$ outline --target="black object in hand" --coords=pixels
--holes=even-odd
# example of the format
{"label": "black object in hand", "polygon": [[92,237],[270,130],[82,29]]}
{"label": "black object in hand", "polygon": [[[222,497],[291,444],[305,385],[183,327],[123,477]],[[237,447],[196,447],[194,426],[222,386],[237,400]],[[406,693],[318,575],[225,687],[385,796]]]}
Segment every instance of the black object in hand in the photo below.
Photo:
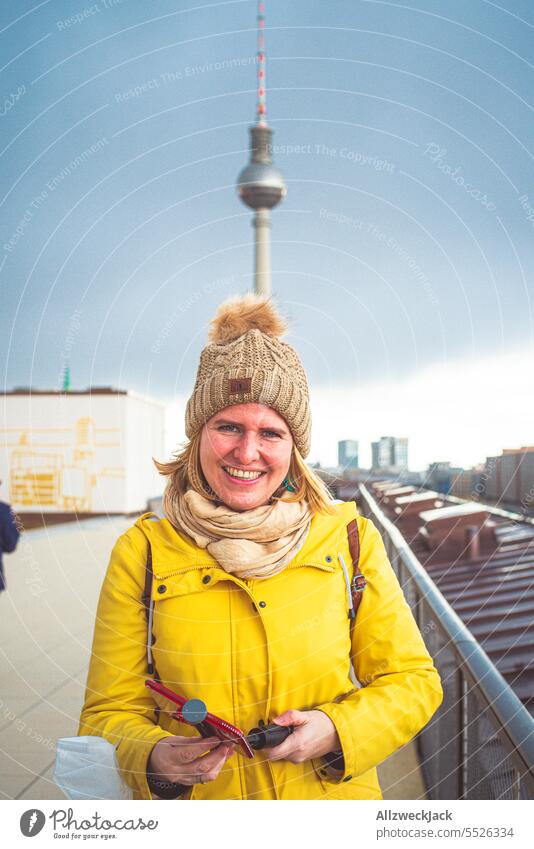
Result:
{"label": "black object in hand", "polygon": [[247,740],[252,749],[259,750],[266,748],[272,748],[281,744],[294,730],[294,726],[282,726],[272,723],[268,726],[262,725],[251,730],[247,736]]}

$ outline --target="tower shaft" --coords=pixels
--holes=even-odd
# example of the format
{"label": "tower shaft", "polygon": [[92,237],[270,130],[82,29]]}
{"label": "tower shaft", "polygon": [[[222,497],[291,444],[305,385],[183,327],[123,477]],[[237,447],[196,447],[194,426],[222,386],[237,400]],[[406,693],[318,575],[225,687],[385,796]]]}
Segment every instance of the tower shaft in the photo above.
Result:
{"label": "tower shaft", "polygon": [[254,287],[255,294],[260,295],[271,295],[271,244],[270,233],[271,223],[269,209],[264,209],[258,209],[254,215],[253,224],[255,231],[255,254]]}

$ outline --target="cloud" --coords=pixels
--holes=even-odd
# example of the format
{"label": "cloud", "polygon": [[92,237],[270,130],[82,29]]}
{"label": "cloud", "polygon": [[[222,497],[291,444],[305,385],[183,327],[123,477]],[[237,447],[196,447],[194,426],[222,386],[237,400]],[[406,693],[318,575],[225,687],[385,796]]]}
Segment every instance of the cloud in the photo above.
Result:
{"label": "cloud", "polygon": [[534,347],[509,353],[473,360],[462,359],[428,367],[402,381],[377,383],[360,387],[347,384],[312,390],[313,433],[311,461],[319,460],[325,465],[336,465],[337,440],[353,438],[360,441],[360,463],[365,466],[370,463],[370,442],[382,435],[406,436],[410,439],[409,455],[411,469],[425,468],[432,460],[449,460],[458,465],[468,466],[484,460],[487,455],[500,453],[503,447],[514,447],[534,443]]}

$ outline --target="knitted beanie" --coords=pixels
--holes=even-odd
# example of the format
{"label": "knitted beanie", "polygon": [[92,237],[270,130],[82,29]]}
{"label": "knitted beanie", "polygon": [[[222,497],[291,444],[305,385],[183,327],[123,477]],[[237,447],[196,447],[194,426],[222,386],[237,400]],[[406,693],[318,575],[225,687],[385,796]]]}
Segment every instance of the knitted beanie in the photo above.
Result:
{"label": "knitted beanie", "polygon": [[187,438],[193,437],[213,415],[225,408],[236,404],[252,402],[265,404],[277,411],[287,423],[300,454],[305,458],[310,451],[311,419],[307,378],[297,353],[290,345],[279,340],[288,327],[270,299],[250,294],[228,300],[220,306],[211,324],[208,344],[202,351],[194,389],[186,408],[185,422]]}

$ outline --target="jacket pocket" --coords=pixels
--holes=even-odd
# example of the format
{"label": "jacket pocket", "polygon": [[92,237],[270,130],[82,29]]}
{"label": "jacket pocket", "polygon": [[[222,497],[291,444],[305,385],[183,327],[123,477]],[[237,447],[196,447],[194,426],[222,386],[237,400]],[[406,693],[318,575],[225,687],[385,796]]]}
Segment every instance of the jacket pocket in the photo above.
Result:
{"label": "jacket pocket", "polygon": [[332,791],[332,788],[337,786],[336,782],[328,779],[329,773],[322,758],[313,758],[311,762],[312,763],[316,778],[318,783],[325,794]]}

